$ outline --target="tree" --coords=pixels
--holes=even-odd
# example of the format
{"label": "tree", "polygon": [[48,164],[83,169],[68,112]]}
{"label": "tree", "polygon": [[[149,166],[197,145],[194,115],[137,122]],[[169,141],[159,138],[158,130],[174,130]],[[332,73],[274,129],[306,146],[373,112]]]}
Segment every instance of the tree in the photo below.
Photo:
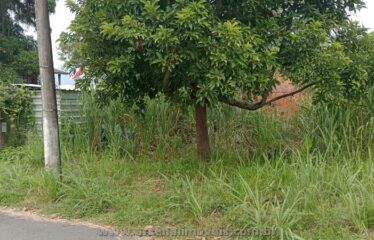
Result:
{"label": "tree", "polygon": [[[23,35],[23,28],[21,24],[32,26],[35,26],[36,22],[35,21],[35,17],[34,0],[2,0],[0,3],[0,28],[2,35],[8,36],[15,35]],[[55,0],[48,0],[49,8],[49,12],[52,13],[54,12],[56,4]]]}
{"label": "tree", "polygon": [[0,75],[0,80],[4,82],[19,83],[36,83],[39,74],[37,52],[36,44],[35,40],[30,37],[24,36],[4,36],[0,35],[0,66],[1,70]]}
{"label": "tree", "polygon": [[[88,79],[95,79],[98,91],[106,97],[120,97],[127,103],[142,105],[145,96],[152,98],[164,93],[170,101],[195,106],[196,112],[197,150],[200,156],[205,159],[209,158],[210,149],[208,135],[207,108],[222,103],[248,110],[256,110],[283,98],[314,87],[317,100],[341,104],[363,94],[368,85],[372,84],[373,78],[368,73],[370,66],[359,58],[357,51],[349,44],[351,40],[359,42],[361,37],[366,39],[368,33],[349,21],[350,12],[359,10],[365,4],[360,0],[348,0],[344,1],[330,0],[295,1],[281,0],[162,0],[81,0],[76,2],[71,0],[67,4],[76,15],[69,32],[62,34],[60,41],[63,57],[70,67],[83,66]],[[269,94],[278,83],[275,74],[282,74],[301,88],[297,91],[272,99],[268,99]],[[237,99],[241,92],[247,92],[245,99]],[[349,35],[355,31],[361,31],[361,35]]]}
{"label": "tree", "polygon": [[[37,48],[35,40],[31,37],[25,34],[23,26],[28,26],[35,27],[35,21],[34,0],[1,0],[0,5],[0,70],[1,68],[0,77],[1,81],[13,82],[37,83],[37,78],[39,74],[37,54]],[[54,13],[55,5],[55,0],[49,0],[50,6],[49,11]]]}

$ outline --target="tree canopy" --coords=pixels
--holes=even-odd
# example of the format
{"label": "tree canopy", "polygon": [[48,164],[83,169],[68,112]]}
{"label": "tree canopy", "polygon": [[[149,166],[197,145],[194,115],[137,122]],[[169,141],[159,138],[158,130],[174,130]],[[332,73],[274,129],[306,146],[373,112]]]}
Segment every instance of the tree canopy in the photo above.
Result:
{"label": "tree canopy", "polygon": [[[19,0],[1,0],[0,5],[0,81],[17,82],[22,82],[36,83],[39,72],[37,53],[35,40],[31,37],[26,35],[24,31],[24,27],[27,26],[35,27],[35,21],[34,0],[27,0],[23,1]],[[55,7],[55,0],[49,1],[50,12],[53,12]]]}
{"label": "tree canopy", "polygon": [[[166,92],[169,96],[184,102],[204,102],[211,103],[222,101],[229,103],[239,91],[248,91],[252,97],[249,102],[267,95],[277,83],[273,76],[276,70],[298,84],[318,83],[318,99],[329,100],[341,95],[347,97],[362,90],[368,82],[367,66],[361,66],[365,62],[356,63],[355,53],[347,41],[362,41],[367,38],[366,32],[349,20],[349,11],[356,11],[364,6],[363,2],[355,0],[347,1],[257,1],[253,0],[239,1],[193,1],[181,0],[175,1],[141,0],[123,1],[87,0],[76,2],[70,1],[69,7],[76,15],[69,32],[62,35],[61,44],[64,53],[71,66],[84,66],[86,74],[98,80],[102,90],[121,96],[127,101],[141,101],[143,96],[155,96],[160,92]],[[354,81],[361,87],[351,88]]]}
{"label": "tree canopy", "polygon": [[[71,1],[67,3],[76,16],[68,31],[62,35],[60,40],[63,57],[71,67],[84,67],[87,79],[95,79],[98,91],[105,97],[121,97],[125,102],[141,104],[145,96],[152,98],[163,92],[170,100],[187,105],[213,105],[220,102],[248,110],[256,110],[278,99],[268,99],[268,95],[279,82],[274,75],[280,74],[300,86],[300,89],[285,96],[313,87],[316,100],[337,104],[359,99],[373,82],[373,36],[368,34],[366,30],[350,20],[350,14],[364,7],[364,2],[360,0],[313,0],[309,1],[295,0],[152,0],[83,0]],[[237,97],[242,92],[246,92],[248,97],[244,100]]]}

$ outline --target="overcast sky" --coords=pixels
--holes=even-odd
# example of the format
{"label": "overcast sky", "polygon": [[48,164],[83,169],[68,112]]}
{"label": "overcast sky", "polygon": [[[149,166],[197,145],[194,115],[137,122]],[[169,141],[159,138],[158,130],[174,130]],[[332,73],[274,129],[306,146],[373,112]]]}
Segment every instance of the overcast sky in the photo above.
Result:
{"label": "overcast sky", "polygon": [[[53,54],[54,58],[54,62],[55,68],[59,68],[59,69],[63,68],[63,63],[58,58],[57,50],[57,46],[56,42],[59,37],[60,33],[66,30],[70,23],[74,18],[74,16],[68,9],[65,5],[65,0],[57,0],[56,13],[50,16],[50,20],[52,31]],[[362,23],[365,27],[369,28],[374,31],[374,0],[366,0],[367,8],[356,14],[353,18],[357,20]],[[29,33],[35,35],[34,30],[29,28]]]}

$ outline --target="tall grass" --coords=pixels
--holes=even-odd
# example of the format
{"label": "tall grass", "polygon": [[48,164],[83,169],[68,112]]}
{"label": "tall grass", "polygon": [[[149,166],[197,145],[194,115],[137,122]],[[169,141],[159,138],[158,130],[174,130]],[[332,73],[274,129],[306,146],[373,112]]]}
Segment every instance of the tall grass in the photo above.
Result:
{"label": "tall grass", "polygon": [[[80,124],[74,124],[67,121],[62,124],[62,139],[64,152],[70,153],[113,154],[114,158],[127,157],[133,159],[140,154],[159,160],[165,160],[172,156],[183,156],[187,153],[190,154],[194,147],[195,137],[194,117],[192,109],[181,109],[166,102],[162,97],[155,100],[149,100],[143,114],[138,114],[135,108],[129,108],[116,99],[104,107],[100,107],[100,103],[96,102],[93,96],[85,96],[82,111],[84,122]],[[241,158],[271,156],[292,148],[294,139],[290,138],[286,123],[278,121],[275,117],[258,112],[250,113],[226,107],[221,106],[212,110],[209,117],[210,133],[215,157],[219,158],[226,152],[237,150],[237,155]]]}
{"label": "tall grass", "polygon": [[118,100],[101,107],[91,95],[85,97],[83,108],[84,121],[80,124],[65,122],[61,128],[64,179],[61,183],[43,172],[42,147],[34,134],[28,144],[19,148],[11,148],[0,152],[0,203],[4,205],[23,206],[41,209],[48,213],[56,213],[64,217],[93,219],[98,222],[113,224],[118,227],[142,227],[149,225],[164,227],[242,228],[253,227],[261,229],[277,227],[275,239],[371,239],[374,226],[374,127],[373,112],[354,105],[343,108],[329,108],[322,106],[305,106],[300,115],[282,119],[259,112],[244,112],[222,106],[209,111],[209,132],[214,150],[212,160],[208,163],[200,161],[195,155],[194,134],[194,123],[192,109],[181,109],[166,102],[162,98],[149,101],[143,115],[139,115],[135,109],[126,107]]}
{"label": "tall grass", "polygon": [[[374,111],[370,105],[364,106],[349,105],[341,107],[314,106],[307,104],[303,106],[300,115],[287,118],[281,118],[260,112],[249,112],[223,106],[212,108],[209,113],[209,131],[214,151],[213,158],[233,157],[238,160],[242,161],[277,158],[297,151],[303,154],[321,154],[326,158],[338,155],[353,156],[357,153],[367,154],[374,144]],[[161,97],[155,100],[148,100],[144,114],[138,114],[135,108],[129,108],[117,100],[112,101],[103,107],[92,95],[85,95],[82,112],[84,120],[82,124],[73,124],[66,121],[62,127],[62,140],[65,153],[78,153],[111,155],[111,158],[129,158],[133,160],[139,156],[145,156],[159,160],[166,160],[171,157],[185,156],[193,151],[195,130],[193,113],[192,109],[182,109],[170,104]]]}
{"label": "tall grass", "polygon": [[374,112],[370,112],[369,108],[350,106],[334,108],[324,106],[314,107],[315,108],[310,107],[304,110],[304,114],[300,117],[300,128],[308,130],[302,134],[309,140],[312,141],[311,151],[316,150],[322,153],[327,157],[333,155],[342,154],[352,156],[358,152],[367,153],[369,149],[373,147],[374,141]]}

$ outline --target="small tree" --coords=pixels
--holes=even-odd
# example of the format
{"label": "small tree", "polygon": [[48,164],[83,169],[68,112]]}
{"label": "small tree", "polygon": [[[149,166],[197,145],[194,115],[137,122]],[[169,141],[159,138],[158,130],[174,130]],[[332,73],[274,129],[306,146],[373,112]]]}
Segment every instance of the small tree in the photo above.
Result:
{"label": "small tree", "polygon": [[[87,79],[96,79],[97,89],[107,97],[122,97],[124,102],[142,104],[145,95],[152,98],[163,92],[170,101],[195,106],[196,118],[197,146],[198,154],[205,159],[209,158],[210,149],[208,136],[207,109],[220,102],[247,110],[256,110],[282,98],[290,96],[312,87],[316,89],[316,99],[342,104],[351,95],[361,96],[370,82],[368,73],[369,65],[363,61],[358,61],[355,48],[349,45],[350,39],[367,38],[366,33],[350,22],[347,10],[355,11],[364,6],[361,0],[348,0],[343,2],[334,0],[293,1],[281,0],[153,0],[82,0],[77,3],[69,1],[70,8],[77,15],[68,32],[61,35],[61,49],[70,66],[84,66]],[[295,84],[301,86],[298,90],[273,99],[268,99],[269,94],[278,82],[275,77],[276,72],[286,76]],[[241,92],[246,92],[246,99],[237,98]]]}

